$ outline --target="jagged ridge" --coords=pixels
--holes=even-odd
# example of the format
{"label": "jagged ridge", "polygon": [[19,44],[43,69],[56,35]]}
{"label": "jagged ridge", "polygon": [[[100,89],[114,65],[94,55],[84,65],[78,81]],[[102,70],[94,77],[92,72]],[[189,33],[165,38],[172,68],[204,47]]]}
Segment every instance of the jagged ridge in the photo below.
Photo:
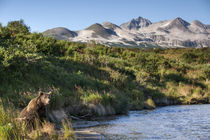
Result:
{"label": "jagged ridge", "polygon": [[45,31],[44,34],[46,36],[51,36],[55,37],[59,39],[66,39],[70,41],[74,41],[85,42],[92,40],[94,40],[99,43],[110,45],[117,45],[131,47],[148,47],[148,44],[153,47],[157,46],[166,47],[210,47],[210,25],[204,24],[197,20],[195,20],[190,23],[186,21],[179,17],[171,20],[162,21],[154,23],[147,19],[140,17],[137,18],[122,24],[119,26],[110,22],[105,22],[101,24],[98,23],[94,24],[83,30],[77,31],[71,31],[65,28],[55,28]]}

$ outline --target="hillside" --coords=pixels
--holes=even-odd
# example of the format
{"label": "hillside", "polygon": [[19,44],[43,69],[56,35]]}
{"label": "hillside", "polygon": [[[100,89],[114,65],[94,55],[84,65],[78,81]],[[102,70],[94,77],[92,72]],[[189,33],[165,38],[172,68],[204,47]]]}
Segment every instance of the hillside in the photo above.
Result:
{"label": "hillside", "polygon": [[[137,18],[122,24],[119,26],[110,22],[105,22],[101,24],[94,24],[83,30],[77,31],[78,34],[70,37],[66,36],[65,39],[70,41],[79,42],[88,42],[94,40],[95,42],[109,46],[123,46],[129,48],[155,48],[159,47],[166,48],[180,48],[184,47],[191,48],[197,48],[210,47],[210,25],[203,24],[201,21],[195,20],[190,23],[179,17],[171,20],[167,20],[153,23],[149,20],[142,17]],[[59,32],[53,36],[45,32],[44,33],[45,36],[51,36],[58,39],[63,39]],[[47,31],[54,30],[55,29],[50,29]]]}
{"label": "hillside", "polygon": [[46,31],[42,33],[47,36],[48,36],[62,40],[62,39],[65,40],[66,39],[67,41],[69,37],[73,37],[77,36],[77,33],[69,30],[66,28],[62,27],[58,27],[50,30],[46,30]]}
{"label": "hillside", "polygon": [[93,32],[92,36],[89,37],[97,37],[108,38],[112,35],[116,35],[117,34],[113,31],[109,29],[104,28],[101,24],[95,23],[97,24],[94,24],[84,30],[92,31]]}
{"label": "hillside", "polygon": [[[112,101],[117,102],[118,95],[126,101],[136,99],[131,96],[141,95],[141,101],[134,101],[126,107],[132,109],[144,107],[142,106],[138,107],[137,102],[141,103],[149,97],[154,98],[175,98],[177,103],[191,103],[194,92],[201,97],[208,97],[209,61],[209,48],[201,49],[190,49],[144,50],[116,48],[111,48],[95,44],[94,42],[85,44],[81,43],[73,43],[65,41],[61,41],[45,37],[41,34],[26,32],[28,33],[20,33],[20,31],[9,28],[9,25],[1,29],[1,76],[1,98],[8,99],[17,107],[22,108],[37,90],[43,90],[54,89],[59,91],[58,97],[63,100],[61,106],[65,106],[72,104],[80,104],[84,102],[95,102],[96,98],[98,103],[103,103],[103,96],[111,96],[106,98],[113,98]],[[73,101],[69,104],[69,99],[77,97],[75,103]],[[186,88],[185,94],[182,93],[182,88]],[[30,96],[25,96],[25,93],[30,93]],[[63,99],[64,94],[67,98]],[[112,104],[107,101],[108,104]]]}
{"label": "hillside", "polygon": [[[21,21],[10,22],[4,27],[0,26],[0,105],[5,109],[13,109],[17,111],[25,107],[32,98],[36,96],[38,91],[52,91],[52,97],[49,109],[54,110],[60,108],[66,109],[68,115],[92,117],[93,116],[100,116],[118,114],[123,114],[130,110],[151,109],[161,105],[184,104],[210,103],[210,48],[192,49],[188,48],[172,49],[150,49],[146,50],[111,47],[107,47],[93,42],[85,43],[78,43],[55,39],[43,36],[43,34],[29,32],[29,28]],[[96,25],[100,29],[104,30],[100,25]]]}

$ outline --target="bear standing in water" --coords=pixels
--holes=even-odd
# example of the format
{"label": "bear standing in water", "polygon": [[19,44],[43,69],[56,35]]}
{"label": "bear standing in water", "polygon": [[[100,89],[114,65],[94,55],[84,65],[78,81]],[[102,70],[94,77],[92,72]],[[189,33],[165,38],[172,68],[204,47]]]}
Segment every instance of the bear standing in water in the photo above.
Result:
{"label": "bear standing in water", "polygon": [[44,121],[46,118],[46,105],[48,105],[50,100],[50,95],[49,93],[47,94],[42,93],[44,92],[39,92],[39,93],[38,97],[35,98],[31,100],[27,106],[22,110],[19,116],[19,120],[23,121],[26,125],[26,127],[35,128],[36,128],[36,121],[40,122],[40,123]]}

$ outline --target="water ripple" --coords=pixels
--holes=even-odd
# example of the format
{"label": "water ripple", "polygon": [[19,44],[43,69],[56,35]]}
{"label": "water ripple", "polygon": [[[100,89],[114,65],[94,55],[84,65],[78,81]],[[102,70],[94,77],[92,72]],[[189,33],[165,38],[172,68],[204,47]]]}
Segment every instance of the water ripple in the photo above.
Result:
{"label": "water ripple", "polygon": [[151,111],[146,110],[140,111],[132,111],[126,116],[121,116],[114,120],[104,121],[98,122],[102,125],[97,126],[88,128],[103,134],[109,139],[133,139],[156,140],[161,139],[182,140],[206,140],[210,139],[210,105],[184,105],[180,106],[171,106],[159,108]]}

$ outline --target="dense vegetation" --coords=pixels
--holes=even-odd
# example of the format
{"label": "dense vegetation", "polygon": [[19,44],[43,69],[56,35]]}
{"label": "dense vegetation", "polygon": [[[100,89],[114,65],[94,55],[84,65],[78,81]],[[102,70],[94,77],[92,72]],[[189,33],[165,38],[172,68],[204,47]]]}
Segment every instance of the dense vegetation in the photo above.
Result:
{"label": "dense vegetation", "polygon": [[93,42],[85,43],[77,43],[45,37],[40,33],[30,33],[29,27],[27,27],[22,20],[9,22],[7,26],[0,26],[0,103],[4,110],[10,108],[19,110],[26,106],[29,101],[36,96],[38,90],[46,91],[53,90],[50,108],[53,109],[70,107],[70,113],[78,116],[88,114],[92,107],[91,115],[104,115],[125,113],[129,110],[135,109],[152,108],[158,105],[183,104],[202,103],[210,103],[210,48],[194,49],[187,48],[177,49],[132,49],[116,47],[107,47]]}

